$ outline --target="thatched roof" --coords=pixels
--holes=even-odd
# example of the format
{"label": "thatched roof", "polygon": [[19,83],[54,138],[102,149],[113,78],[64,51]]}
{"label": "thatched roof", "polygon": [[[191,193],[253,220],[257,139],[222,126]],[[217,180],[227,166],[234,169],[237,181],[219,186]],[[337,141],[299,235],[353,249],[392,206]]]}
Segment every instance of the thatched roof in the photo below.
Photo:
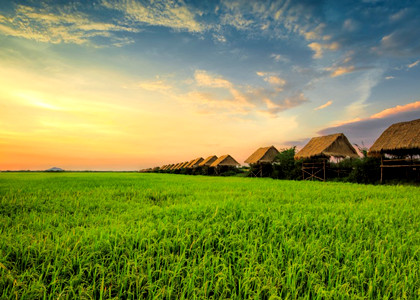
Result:
{"label": "thatched roof", "polygon": [[266,163],[272,163],[279,152],[274,146],[270,146],[268,147],[264,147],[260,148],[257,150],[249,157],[245,160],[245,163],[251,164]]}
{"label": "thatched roof", "polygon": [[168,170],[172,170],[172,169],[174,166],[174,164],[169,164],[171,165],[167,165],[169,166],[165,169]]}
{"label": "thatched roof", "polygon": [[375,142],[369,150],[369,156],[377,156],[381,154],[407,155],[411,154],[416,155],[420,154],[420,118],[412,121],[396,123],[387,128]]}
{"label": "thatched roof", "polygon": [[178,168],[181,169],[182,169],[186,167],[189,163],[189,161],[185,161],[187,162],[182,163],[180,167]]}
{"label": "thatched roof", "polygon": [[194,162],[194,158],[193,160],[189,161],[185,167],[186,168],[190,168],[190,165]]}
{"label": "thatched roof", "polygon": [[198,164],[198,166],[210,166],[214,161],[218,159],[216,155],[213,155],[208,157]]}
{"label": "thatched roof", "polygon": [[240,165],[234,158],[229,155],[224,155],[220,157],[211,164],[210,167],[227,166],[238,166]]}
{"label": "thatched roof", "polygon": [[190,163],[188,164],[187,168],[194,168],[198,166],[200,162],[201,163],[204,159],[201,157],[195,159]]}
{"label": "thatched roof", "polygon": [[189,162],[181,162],[181,164],[180,162],[176,168],[176,170],[178,170],[182,168],[184,164],[188,163]]}
{"label": "thatched roof", "polygon": [[356,151],[343,133],[338,133],[325,136],[317,137],[312,138],[295,156],[295,159],[306,159],[320,157],[349,157],[354,158],[359,157]]}
{"label": "thatched roof", "polygon": [[177,170],[180,166],[182,163],[179,163],[175,164],[171,170]]}

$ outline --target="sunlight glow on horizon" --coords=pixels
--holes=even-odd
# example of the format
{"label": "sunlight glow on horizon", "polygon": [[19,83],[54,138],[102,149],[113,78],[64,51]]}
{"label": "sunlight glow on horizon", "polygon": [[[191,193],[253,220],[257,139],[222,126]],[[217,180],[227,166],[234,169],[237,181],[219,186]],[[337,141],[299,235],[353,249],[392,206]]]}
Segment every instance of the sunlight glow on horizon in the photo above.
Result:
{"label": "sunlight glow on horizon", "polygon": [[[144,2],[103,1],[95,6],[77,1],[71,4],[44,2],[30,4],[18,0],[5,3],[0,12],[0,129],[0,170],[43,170],[54,166],[70,170],[135,170],[188,160],[202,156],[230,154],[241,163],[259,147],[273,145],[280,149],[296,145],[327,130],[344,131],[352,143],[372,142],[390,123],[420,117],[420,54],[418,44],[420,38],[418,13],[420,5],[410,5],[410,11],[400,7],[409,5],[403,1],[399,6],[357,3],[353,12],[340,4],[329,6],[333,1],[311,5],[297,1],[252,5],[246,2],[234,4],[226,0],[206,5],[199,1],[189,3],[160,1]],[[365,137],[358,134],[363,128],[372,129]],[[411,34],[410,40],[401,33],[403,29]]]}

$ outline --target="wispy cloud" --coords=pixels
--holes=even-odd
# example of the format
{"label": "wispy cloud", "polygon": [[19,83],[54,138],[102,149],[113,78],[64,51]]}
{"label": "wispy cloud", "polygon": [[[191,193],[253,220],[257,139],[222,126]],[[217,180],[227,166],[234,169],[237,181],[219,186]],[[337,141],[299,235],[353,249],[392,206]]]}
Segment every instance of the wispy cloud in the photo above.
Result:
{"label": "wispy cloud", "polygon": [[109,39],[118,46],[132,41],[128,39],[119,37],[114,32],[138,32],[138,30],[125,26],[103,22],[97,22],[90,20],[88,16],[80,12],[75,12],[71,9],[66,7],[58,9],[40,8],[35,8],[19,4],[16,8],[13,16],[0,15],[0,33],[11,36],[26,38],[42,42],[57,44],[62,43],[85,44],[89,43],[94,37],[104,37]]}
{"label": "wispy cloud", "polygon": [[283,88],[287,83],[287,82],[284,78],[278,77],[280,76],[267,72],[263,72],[259,71],[255,73],[262,78],[263,76],[263,80],[273,86],[277,92],[281,92],[283,89]]}
{"label": "wispy cloud", "polygon": [[336,77],[356,71],[355,70],[355,66],[351,65],[352,66],[341,66],[334,68],[327,68],[327,70],[331,71],[330,77]]}
{"label": "wispy cloud", "polygon": [[157,80],[141,81],[143,82],[138,83],[138,87],[149,91],[164,91],[168,90],[172,88],[171,85],[168,84],[162,80],[159,79]]}
{"label": "wispy cloud", "polygon": [[308,43],[308,47],[312,49],[315,53],[313,56],[313,58],[318,59],[322,58],[325,51],[326,50],[330,50],[334,51],[339,49],[340,46],[338,42],[327,43],[323,43],[313,42],[309,44]]}
{"label": "wispy cloud", "polygon": [[331,105],[333,102],[334,101],[330,100],[328,101],[324,104],[313,109],[316,110],[320,110],[325,108]]}
{"label": "wispy cloud", "polygon": [[416,102],[409,103],[404,105],[399,105],[381,111],[366,118],[357,118],[345,121],[342,121],[337,123],[333,125],[333,127],[337,127],[349,124],[368,120],[385,118],[402,113],[407,112],[408,112],[420,109],[420,101],[416,101]]}
{"label": "wispy cloud", "polygon": [[275,60],[273,61],[287,63],[291,60],[283,55],[279,54],[274,54],[274,53],[269,56]]}
{"label": "wispy cloud", "polygon": [[308,100],[302,92],[299,92],[295,94],[284,98],[282,101],[278,101],[275,103],[269,99],[264,99],[264,101],[266,105],[266,109],[258,111],[261,113],[266,114],[272,118],[276,118],[278,114],[279,113],[286,110],[300,105],[308,101]]}
{"label": "wispy cloud", "polygon": [[406,66],[409,68],[412,68],[418,65],[419,65],[420,61],[420,60],[418,60]]}
{"label": "wispy cloud", "polygon": [[331,127],[323,129],[318,132],[320,134],[329,134],[337,132],[344,132],[350,140],[358,143],[363,142],[366,146],[370,146],[379,136],[384,130],[392,124],[398,122],[409,121],[418,118],[420,110],[420,101],[405,104],[404,105],[392,107],[381,111],[381,112],[374,114],[367,118],[357,118],[352,120],[341,122]]}
{"label": "wispy cloud", "polygon": [[117,10],[123,13],[129,20],[152,26],[161,26],[171,28],[180,31],[186,31],[196,33],[201,32],[205,30],[205,26],[196,20],[196,16],[201,14],[201,12],[193,10],[182,1],[164,0],[151,1],[146,3],[134,0],[129,0],[111,1],[105,0],[101,3],[107,8]]}
{"label": "wispy cloud", "polygon": [[233,88],[233,84],[229,81],[219,76],[209,74],[207,71],[203,70],[196,70],[194,76],[196,83],[200,86],[210,87],[217,88],[222,88],[229,89]]}
{"label": "wispy cloud", "polygon": [[420,109],[420,101],[416,101],[405,105],[398,105],[394,107],[386,109],[382,111],[371,116],[369,117],[372,119],[380,118],[384,118],[392,115],[397,114],[408,111]]}
{"label": "wispy cloud", "polygon": [[386,76],[385,78],[386,80],[390,80],[396,78],[393,76]]}

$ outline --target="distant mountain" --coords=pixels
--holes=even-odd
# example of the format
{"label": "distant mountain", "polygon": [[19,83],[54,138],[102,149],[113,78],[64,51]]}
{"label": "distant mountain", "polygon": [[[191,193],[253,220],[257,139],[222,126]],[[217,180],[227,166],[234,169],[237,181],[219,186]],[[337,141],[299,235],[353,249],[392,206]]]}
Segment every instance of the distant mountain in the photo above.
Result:
{"label": "distant mountain", "polygon": [[64,170],[58,167],[53,167],[51,168],[46,170],[46,172],[64,172]]}

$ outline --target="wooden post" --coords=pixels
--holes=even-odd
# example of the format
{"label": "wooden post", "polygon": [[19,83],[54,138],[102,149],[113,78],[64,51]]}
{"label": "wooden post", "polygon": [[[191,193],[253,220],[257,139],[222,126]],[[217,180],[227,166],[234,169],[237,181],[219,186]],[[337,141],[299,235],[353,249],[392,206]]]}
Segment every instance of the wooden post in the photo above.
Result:
{"label": "wooden post", "polygon": [[302,180],[305,180],[304,164],[302,161],[302,178],[303,176]]}
{"label": "wooden post", "polygon": [[314,169],[312,165],[311,170],[311,181],[315,180],[314,179]]}
{"label": "wooden post", "polygon": [[326,160],[324,160],[323,163],[323,167],[324,179],[324,183],[326,179]]}
{"label": "wooden post", "polygon": [[381,173],[380,182],[382,185],[383,181],[383,156],[381,156],[381,167],[380,165],[381,169]]}

